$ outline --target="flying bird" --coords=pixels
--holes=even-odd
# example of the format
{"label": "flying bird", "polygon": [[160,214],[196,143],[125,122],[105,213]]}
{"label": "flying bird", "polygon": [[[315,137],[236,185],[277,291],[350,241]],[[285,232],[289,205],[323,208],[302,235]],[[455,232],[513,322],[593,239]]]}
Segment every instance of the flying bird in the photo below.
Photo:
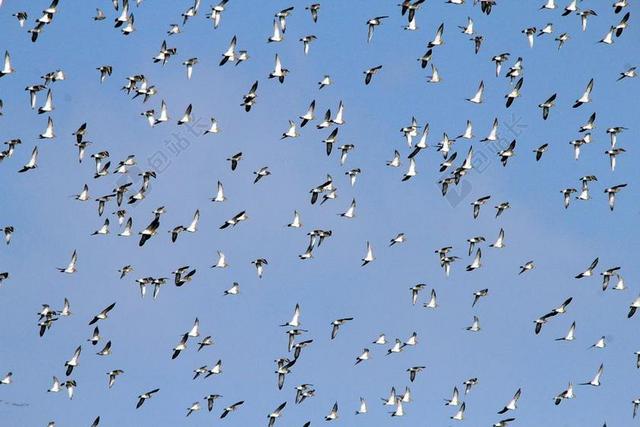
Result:
{"label": "flying bird", "polygon": [[136,405],[136,409],[140,408],[145,402],[153,397],[153,395],[159,391],[159,387],[155,389],[151,390],[142,394],[138,396],[138,401]]}

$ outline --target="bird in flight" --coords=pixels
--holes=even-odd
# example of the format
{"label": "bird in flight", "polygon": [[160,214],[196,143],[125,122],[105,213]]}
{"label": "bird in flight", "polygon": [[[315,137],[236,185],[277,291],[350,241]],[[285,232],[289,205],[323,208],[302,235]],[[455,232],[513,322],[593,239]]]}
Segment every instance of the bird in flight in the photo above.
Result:
{"label": "bird in flight", "polygon": [[[21,405],[39,410],[19,412],[22,425],[134,425],[180,425],[180,420],[207,423],[211,415],[244,425],[298,425],[385,425],[385,417],[406,417],[408,425],[440,425],[444,419],[481,426],[568,424],[575,419],[630,425],[640,406],[640,397],[624,394],[640,364],[640,351],[629,350],[640,302],[634,279],[637,204],[634,142],[637,138],[637,11],[632,0],[511,2],[492,0],[361,2],[274,3],[227,0],[179,2],[112,0],[96,4],[35,0],[23,6],[0,0],[7,24],[0,27],[0,160],[1,206],[0,291],[4,346],[1,359],[0,396],[14,424]],[[62,413],[43,400],[62,391],[70,400]],[[428,405],[442,383],[452,393],[440,407]],[[372,390],[391,390],[378,407],[369,404]],[[535,355],[535,372],[522,363],[522,354]]]}

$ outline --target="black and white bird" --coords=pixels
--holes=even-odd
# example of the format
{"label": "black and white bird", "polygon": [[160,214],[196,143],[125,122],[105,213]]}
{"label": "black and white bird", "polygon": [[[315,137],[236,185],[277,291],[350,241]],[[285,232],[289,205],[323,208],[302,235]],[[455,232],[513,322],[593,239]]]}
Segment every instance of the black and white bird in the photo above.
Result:
{"label": "black and white bird", "polygon": [[558,338],[557,337],[556,341],[573,341],[575,338],[576,323],[574,322],[573,322],[570,327],[567,333],[564,337]]}
{"label": "black and white bird", "polygon": [[338,405],[337,401],[332,407],[330,412],[325,416],[325,421],[333,421],[339,418]]}
{"label": "black and white bird", "polygon": [[484,196],[471,203],[471,204],[473,208],[473,218],[475,219],[479,216],[481,206],[485,204],[491,197],[489,194],[488,196]]}
{"label": "black and white bird", "polygon": [[374,67],[370,68],[365,71],[364,70],[365,78],[365,85],[371,84],[370,83],[374,75],[378,73],[382,68],[382,64]]}
{"label": "black and white bird", "polygon": [[286,406],[287,402],[285,401],[280,405],[272,412],[266,417],[269,419],[268,426],[271,427],[274,425],[276,420],[281,416],[282,412]]}
{"label": "black and white bird", "polygon": [[156,388],[142,394],[138,396],[138,401],[136,405],[136,409],[140,408],[145,402],[153,397],[159,390],[159,388]]}
{"label": "black and white bird", "polygon": [[98,321],[107,319],[110,312],[115,307],[116,303],[116,301],[108,306],[99,313],[93,317],[91,321],[90,320],[89,325],[92,325],[98,322]]}
{"label": "black and white bird", "polygon": [[596,387],[600,386],[601,384],[600,380],[603,374],[604,368],[603,364],[600,364],[600,365],[594,377],[590,381],[585,383],[581,383],[580,385],[590,385]]}
{"label": "black and white bird", "polygon": [[282,66],[280,58],[278,54],[276,54],[275,57],[275,63],[274,70],[270,73],[268,77],[271,78],[277,78],[280,83],[284,83],[285,78],[286,76],[289,72],[289,70],[283,67]]}
{"label": "black and white bird", "polygon": [[629,68],[623,72],[619,73],[620,77],[616,80],[618,81],[622,80],[626,78],[636,78],[638,74],[636,70],[638,68],[634,66]]}
{"label": "black and white bird", "polygon": [[243,221],[245,221],[249,218],[245,211],[241,211],[241,212],[235,215],[231,218],[227,220],[218,228],[223,229],[224,229],[230,226],[234,227],[239,223]]}
{"label": "black and white bird", "polygon": [[[253,85],[251,87],[248,93],[243,96],[243,101],[241,105],[242,106],[243,106],[246,112],[249,112],[255,103],[256,102],[258,85],[258,81],[255,81]],[[284,81],[284,76],[283,79]]]}
{"label": "black and white bird", "polygon": [[521,266],[520,265],[520,270],[519,275],[532,270],[535,268],[535,265],[533,261],[528,261]]}
{"label": "black and white bird", "polygon": [[570,382],[565,390],[558,394],[554,399],[554,401],[555,405],[559,405],[563,400],[572,399],[575,397],[574,391],[573,388],[573,384]]}
{"label": "black and white bird", "polygon": [[593,89],[594,83],[594,79],[592,78],[588,83],[584,92],[575,102],[572,108],[576,108],[582,106],[583,104],[591,102],[591,93]]}
{"label": "black and white bird", "polygon": [[521,393],[521,389],[519,388],[516,392],[511,400],[499,411],[498,410],[498,414],[503,414],[510,410],[513,411],[517,409],[517,405],[519,398],[520,400]]}
{"label": "black and white bird", "polygon": [[366,243],[366,253],[364,257],[361,261],[363,262],[362,265],[363,266],[367,265],[375,259],[372,246],[368,240]]}
{"label": "black and white bird", "polygon": [[483,102],[484,86],[484,82],[480,81],[478,88],[476,92],[473,97],[467,99],[467,102],[468,101],[475,104],[480,104]]}
{"label": "black and white bird", "polygon": [[12,377],[13,373],[12,372],[8,372],[1,378],[0,379],[0,385],[8,385],[12,383]]}
{"label": "black and white bird", "polygon": [[255,176],[254,183],[255,184],[263,178],[272,174],[271,173],[268,168],[269,167],[265,166],[256,171],[252,172]]}
{"label": "black and white bird", "polygon": [[78,367],[81,352],[82,348],[80,345],[79,347],[77,347],[73,355],[69,360],[65,362],[64,366],[66,367],[66,373],[65,371],[66,376],[70,376],[74,369],[77,365]]}
{"label": "black and white bird", "polygon": [[10,55],[8,51],[5,51],[3,66],[1,70],[0,68],[0,78],[13,73],[15,72],[14,68],[12,67]]}
{"label": "black and white bird", "polygon": [[489,292],[489,290],[490,289],[486,288],[474,292],[473,294],[474,298],[472,303],[472,307],[474,307],[480,299],[481,298],[483,298],[487,296]]}
{"label": "black and white bird", "polygon": [[343,318],[337,319],[332,322],[331,321],[332,328],[331,337],[332,341],[336,337],[341,326],[347,322],[353,320],[353,317],[345,317],[347,318]]}
{"label": "black and white bird", "polygon": [[268,265],[268,261],[264,258],[259,258],[250,262],[255,266],[257,274],[259,278],[262,278],[264,271],[265,266]]}
{"label": "black and white bird", "polygon": [[74,249],[74,251],[72,254],[71,259],[69,263],[66,267],[62,268],[58,268],[58,271],[69,274],[75,273],[77,270],[77,260],[78,258],[77,253]]}
{"label": "black and white bird", "polygon": [[603,193],[606,193],[608,197],[608,204],[611,211],[613,211],[615,206],[616,194],[628,185],[625,182],[624,184],[620,184],[610,187],[606,188]]}
{"label": "black and white bird", "polygon": [[537,106],[542,109],[543,119],[547,120],[551,108],[555,106],[555,102],[557,94],[554,93],[554,94],[550,96],[547,100]]}
{"label": "black and white bird", "polygon": [[240,406],[244,404],[244,401],[238,401],[229,406],[225,407],[220,417],[221,419],[226,417],[229,413],[233,412],[239,408]]}
{"label": "black and white bird", "polygon": [[379,16],[369,19],[366,23],[368,28],[367,41],[369,43],[370,43],[373,37],[374,31],[376,27],[382,24],[384,19],[388,18],[388,16]]}

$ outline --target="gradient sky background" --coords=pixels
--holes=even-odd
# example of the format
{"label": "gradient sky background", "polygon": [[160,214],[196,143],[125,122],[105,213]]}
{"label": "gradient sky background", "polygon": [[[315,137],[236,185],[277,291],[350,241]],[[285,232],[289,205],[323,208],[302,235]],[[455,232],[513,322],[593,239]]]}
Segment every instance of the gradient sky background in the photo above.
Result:
{"label": "gradient sky background", "polygon": [[[7,426],[84,426],[100,414],[103,426],[212,425],[267,425],[266,415],[285,400],[289,403],[278,426],[320,425],[336,400],[340,406],[339,425],[394,426],[450,426],[456,409],[442,405],[455,386],[474,376],[481,382],[466,398],[465,425],[490,426],[518,387],[523,390],[514,426],[632,426],[632,400],[640,396],[635,358],[640,318],[626,319],[628,306],[638,293],[637,248],[637,154],[638,80],[614,80],[640,57],[636,3],[630,5],[631,25],[611,47],[596,43],[624,14],[614,15],[610,2],[582,2],[597,11],[582,34],[579,16],[560,17],[562,10],[538,11],[542,1],[500,1],[488,17],[470,2],[460,7],[429,0],[417,14],[419,31],[408,32],[395,1],[323,1],[318,24],[313,24],[303,1],[230,1],[217,31],[207,19],[208,1],[177,37],[165,33],[191,3],[147,0],[134,11],[136,32],[127,38],[113,27],[114,12],[109,1],[61,2],[53,22],[33,45],[26,32],[48,3],[6,0],[0,9],[0,51],[9,50],[16,73],[0,79],[1,139],[22,138],[13,157],[0,162],[0,226],[13,225],[16,230],[11,246],[0,248],[0,270],[12,274],[0,287],[0,370],[14,372],[14,384],[0,387],[0,424]],[[80,203],[71,198],[88,182],[93,197],[109,193],[121,176],[93,179],[93,160],[78,164],[72,134],[83,121],[88,123],[89,154],[108,149],[113,163],[135,153],[140,170],[159,170],[146,200],[128,208],[136,233],[147,225],[156,206],[167,206],[159,234],[139,249],[136,238],[121,238],[114,216],[110,236],[89,236],[102,225],[94,202]],[[472,144],[479,160],[454,197],[443,198],[437,185],[442,156],[433,149],[445,131],[452,137],[462,133],[467,118],[473,121],[476,138],[453,145],[461,158]],[[339,142],[357,145],[342,168],[336,152],[327,158],[322,141],[330,131],[307,125],[296,140],[279,141],[289,121],[303,114],[313,98],[318,116],[344,102],[346,124],[340,128]],[[315,343],[303,353],[281,391],[277,391],[274,359],[286,355],[287,336],[278,325],[289,320],[296,302],[302,305],[302,326]],[[52,84],[56,139],[37,141],[48,118],[29,109],[26,86],[59,67],[68,79]],[[409,151],[399,130],[414,117],[430,124],[429,148],[417,158],[418,176],[401,183]],[[156,301],[140,298],[136,277],[163,276],[184,264],[198,268],[194,281],[181,288],[165,285]],[[405,406],[406,417],[392,419],[380,401],[394,385],[400,393],[409,382],[405,369],[416,364],[428,367],[411,386],[414,402]],[[483,248],[483,268],[467,274],[466,239],[479,234],[493,242],[502,226],[507,236],[505,249]],[[620,265],[629,290],[601,292],[601,278],[573,279],[599,255],[598,271]],[[82,343],[81,363],[72,376],[79,384],[74,398],[48,393],[52,375],[64,378],[64,363]],[[443,82],[432,86],[416,60],[444,21],[446,44],[433,50]],[[218,136],[195,136],[175,124],[189,102],[204,124],[214,115],[222,128]],[[505,142],[517,139],[516,155],[502,168],[493,149],[481,143],[496,116]],[[170,351],[198,316],[202,335],[212,335],[216,344],[197,353],[194,343],[175,361]],[[43,338],[37,337],[37,313],[44,302],[60,309],[65,296],[70,299],[73,316],[59,320]],[[119,89],[132,74],[144,74],[160,91],[149,102],[133,101]],[[519,55],[525,58],[523,95],[507,111],[503,97],[511,89],[504,73]],[[563,208],[560,189],[579,186],[578,178],[589,173],[599,178],[591,187],[592,200]],[[404,340],[417,330],[419,345],[389,357],[371,342],[380,332]],[[593,139],[576,163],[569,142],[594,110],[598,114]],[[591,380],[601,362],[606,366],[601,388],[576,387],[576,398],[554,407],[552,398],[568,385]],[[328,172],[336,181],[338,199],[311,207],[308,191],[322,182]],[[267,44],[275,11],[295,4],[283,42]],[[235,67],[217,65],[233,34],[252,59]],[[624,149],[615,172],[609,170],[607,127],[630,127],[618,139]],[[299,261],[307,245],[306,232],[318,228],[333,230],[333,236],[317,249],[313,261]],[[570,296],[574,298],[567,314],[554,319],[535,337],[532,321]],[[115,300],[117,304],[109,319],[99,324],[104,341],[94,347],[88,343],[91,317]],[[199,207],[201,214],[200,230],[171,244],[166,230],[188,222]],[[140,112],[159,107],[162,98],[167,101],[172,121],[151,129]],[[186,407],[209,393],[223,394],[212,414],[203,410],[185,420]],[[450,244],[460,259],[447,279],[433,250]],[[465,24],[470,15],[485,40],[479,55],[457,26]],[[193,382],[192,369],[223,359],[224,374]],[[537,38],[531,50],[521,29],[554,22],[554,35]],[[255,79],[260,81],[256,107],[247,115],[238,104]],[[267,78],[277,52],[290,73],[283,85]],[[151,61],[164,39],[179,52],[164,67]],[[313,383],[318,396],[294,406],[294,385]],[[622,183],[630,184],[618,196],[614,213],[609,211],[603,188]],[[220,223],[243,209],[251,219],[233,229],[218,230]],[[592,104],[571,108],[591,77],[595,79]],[[36,143],[41,150],[37,170],[17,174]],[[390,15],[367,45],[366,20],[379,15]],[[63,276],[54,268],[66,265],[74,248],[79,252],[78,273]],[[545,122],[537,105],[557,91],[557,105]],[[332,319],[354,316],[334,341],[329,340]],[[502,75],[496,79],[491,56],[511,52]],[[474,221],[469,202],[488,194],[493,197]],[[429,284],[417,305],[411,306],[409,287],[420,282]],[[222,272],[207,268],[217,260],[216,250],[224,250],[231,266]],[[161,392],[136,411],[136,395],[159,386]],[[421,307],[431,288],[437,290],[440,307],[433,312]],[[224,420],[217,419],[223,407],[242,399],[246,405]],[[481,79],[486,83],[485,104],[468,104]],[[377,260],[361,269],[366,240],[372,241]],[[260,281],[250,261],[262,256],[270,261]],[[267,164],[273,175],[253,186],[253,171]],[[221,205],[210,202],[221,179],[229,200]],[[384,67],[365,88],[362,71],[380,63]],[[176,156],[167,146],[176,133],[188,146]],[[225,159],[241,150],[246,156],[234,174]],[[181,62],[193,56],[200,59],[189,82]],[[395,148],[403,153],[403,165],[397,169],[385,167]],[[299,38],[309,33],[319,37],[305,57]],[[472,291],[488,287],[491,294],[472,309]],[[126,371],[109,391],[106,372],[117,368]],[[576,342],[556,342],[576,320]],[[295,208],[301,213],[304,229],[287,229]],[[113,75],[100,85],[97,66],[113,65]],[[513,208],[496,220],[493,205],[508,200]],[[21,30],[12,14],[22,9],[29,13],[28,25]],[[363,169],[353,189],[343,172],[356,167]],[[354,196],[358,203],[355,219],[340,218]],[[368,400],[370,414],[354,416],[361,395]],[[538,268],[518,277],[518,266],[532,258]],[[372,360],[352,366],[364,346],[372,350]],[[389,248],[387,242],[399,232],[407,233],[408,242]],[[545,142],[551,148],[537,164],[532,150]],[[242,285],[239,297],[221,295],[235,280]],[[572,37],[559,52],[553,38],[564,31]],[[94,355],[108,339],[114,343],[112,356]],[[464,330],[478,314],[483,330],[476,334]],[[122,281],[116,270],[129,263],[137,270]],[[329,73],[335,83],[319,92],[316,82]],[[603,334],[609,342],[604,350],[587,349]],[[93,22],[95,6],[105,9],[108,20]]]}

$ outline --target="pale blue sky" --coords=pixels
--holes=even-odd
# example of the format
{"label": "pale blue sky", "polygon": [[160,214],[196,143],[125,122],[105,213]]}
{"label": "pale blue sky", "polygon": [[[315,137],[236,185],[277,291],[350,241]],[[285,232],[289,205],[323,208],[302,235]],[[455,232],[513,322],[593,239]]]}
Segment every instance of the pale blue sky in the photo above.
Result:
{"label": "pale blue sky", "polygon": [[[53,22],[33,45],[26,32],[46,3],[6,0],[0,10],[0,51],[9,50],[16,73],[0,78],[1,141],[20,137],[24,144],[0,164],[3,201],[0,205],[0,225],[17,229],[10,246],[0,248],[0,270],[12,274],[0,287],[0,370],[14,372],[14,384],[0,387],[0,400],[29,406],[0,405],[0,425],[41,426],[54,419],[59,427],[88,425],[100,414],[103,426],[212,425],[267,425],[266,415],[285,400],[289,402],[279,426],[320,425],[335,401],[340,402],[340,425],[394,426],[449,426],[456,409],[442,406],[454,387],[471,376],[481,382],[466,398],[465,426],[490,426],[518,387],[523,390],[514,426],[631,426],[631,400],[639,397],[634,351],[639,350],[636,318],[626,320],[627,307],[638,294],[637,247],[636,139],[638,81],[614,81],[639,58],[636,4],[626,8],[632,15],[630,27],[610,47],[596,43],[619,19],[608,2],[582,2],[597,11],[582,34],[578,16],[561,17],[561,10],[538,11],[542,1],[501,1],[488,17],[470,3],[458,7],[430,0],[417,12],[418,32],[407,31],[395,1],[324,1],[315,25],[301,1],[229,2],[217,31],[205,17],[208,1],[177,37],[165,35],[170,23],[178,23],[190,3],[147,0],[134,10],[136,31],[126,39],[114,26],[111,2],[61,2]],[[115,175],[94,180],[91,158],[78,165],[72,132],[87,121],[91,153],[108,149],[113,164],[134,153],[142,171],[155,166],[159,172],[145,201],[129,208],[136,233],[149,223],[154,207],[167,206],[159,234],[140,249],[135,238],[121,239],[113,215],[111,236],[90,236],[102,223],[94,202],[82,204],[71,198],[88,182],[92,196],[107,194],[119,181]],[[452,138],[462,133],[467,119],[472,120],[476,139],[455,143],[459,160],[471,145],[487,162],[463,181],[459,205],[440,195],[438,166],[443,157],[433,149],[445,131]],[[328,159],[321,141],[331,132],[307,125],[296,140],[279,141],[290,120],[301,116],[314,98],[318,117],[344,101],[346,124],[340,128],[338,142],[357,145],[342,168],[336,152]],[[278,325],[289,320],[296,302],[302,306],[302,326],[315,343],[303,353],[281,391],[277,390],[274,359],[286,355],[287,336]],[[68,79],[53,84],[55,140],[37,140],[48,118],[29,109],[26,86],[40,82],[39,77],[61,67]],[[399,130],[414,117],[430,124],[429,148],[417,157],[418,176],[401,183],[409,151]],[[165,285],[158,299],[140,299],[136,277],[165,276],[186,263],[198,269],[193,282],[181,288]],[[512,138],[505,124],[518,124],[516,156],[503,169],[494,151],[481,143],[496,116],[507,144]],[[620,265],[629,290],[601,292],[600,278],[572,279],[599,255],[601,269]],[[411,386],[414,403],[405,406],[406,417],[392,420],[379,398],[409,385],[406,367],[427,366]],[[506,231],[505,249],[483,248],[483,268],[467,274],[466,238],[481,234],[493,243],[501,226]],[[48,393],[52,375],[64,378],[64,363],[81,343],[84,354],[72,377],[79,383],[74,399]],[[217,136],[197,137],[174,124],[189,103],[205,124],[214,115],[222,130]],[[198,353],[194,344],[174,361],[170,350],[198,316],[202,335],[212,335],[216,344]],[[44,302],[60,309],[65,296],[70,299],[73,316],[59,320],[43,338],[37,337],[37,313]],[[433,61],[444,80],[438,85],[426,84],[430,69],[422,70],[416,61],[443,21],[445,45],[434,49]],[[113,342],[112,356],[96,357],[103,344],[89,346],[90,318],[115,300],[117,304],[109,319],[99,324],[103,338]],[[160,92],[144,105],[121,91],[126,76],[143,73]],[[503,74],[519,55],[525,59],[522,96],[506,111],[503,97],[511,88]],[[578,178],[589,173],[599,178],[591,187],[592,200],[562,208],[561,188],[579,186]],[[598,114],[593,139],[576,163],[569,142],[594,110]],[[591,380],[601,362],[606,366],[601,388],[577,387],[575,399],[554,407],[552,398],[568,385]],[[395,356],[370,343],[382,331],[389,340],[407,338],[417,330],[420,344]],[[338,199],[311,207],[308,191],[322,182],[328,172],[336,181]],[[267,44],[274,12],[295,4],[283,42]],[[609,170],[607,127],[628,126],[618,140],[625,150],[614,173]],[[236,67],[217,65],[233,34],[252,58]],[[306,233],[318,227],[334,231],[308,262],[297,259],[307,246]],[[575,298],[567,314],[553,319],[537,337],[532,322],[570,296]],[[152,129],[139,113],[159,106],[162,98],[167,101],[172,121]],[[196,208],[201,212],[200,230],[171,244],[167,230],[190,221]],[[223,394],[212,414],[202,410],[185,420],[186,407],[209,393]],[[446,279],[433,250],[450,244],[460,259]],[[485,41],[478,55],[457,26],[465,24],[470,15]],[[554,22],[554,35],[537,38],[531,50],[521,29]],[[283,85],[267,78],[277,52],[290,72]],[[224,362],[223,375],[192,381],[193,368]],[[294,406],[294,385],[313,383],[318,396]],[[254,80],[260,80],[257,104],[248,114],[239,105]],[[164,39],[178,50],[165,66],[151,63]],[[620,183],[629,183],[610,213],[603,188]],[[217,230],[224,220],[245,209],[251,218],[234,229]],[[571,108],[591,77],[595,79],[592,104]],[[17,174],[36,143],[41,151],[37,170]],[[70,276],[56,272],[77,248],[79,272]],[[537,105],[557,91],[558,102],[545,122]],[[355,318],[330,341],[330,321],[347,315]],[[367,19],[390,15],[367,45]],[[511,52],[500,78],[495,77],[491,56]],[[489,194],[493,197],[474,221],[469,202]],[[432,287],[438,292],[440,308],[430,312],[421,306]],[[161,392],[136,411],[136,395],[159,386]],[[220,179],[230,200],[220,205],[209,202]],[[217,420],[223,407],[241,399],[247,403],[223,421]],[[412,307],[408,288],[421,281],[429,286]],[[484,105],[468,104],[481,79],[486,85]],[[367,239],[373,243],[377,260],[361,269]],[[176,133],[188,147],[176,156],[166,146]],[[222,249],[232,266],[222,272],[210,269]],[[261,281],[250,262],[262,256],[270,261]],[[254,186],[252,172],[268,164],[273,174]],[[353,196],[357,201],[356,219],[346,220],[335,215],[346,210]],[[193,56],[200,59],[189,82],[181,62]],[[557,342],[574,320],[578,339],[571,343]],[[361,72],[381,63],[383,68],[366,87]],[[101,86],[96,66],[113,65],[113,74]],[[299,38],[309,33],[318,37],[305,57]],[[117,368],[126,371],[109,391],[106,372]],[[472,292],[487,287],[491,294],[472,309]],[[242,150],[245,157],[232,174],[226,158]],[[302,214],[303,230],[287,229],[296,208]],[[404,161],[399,170],[385,167],[397,148]],[[513,207],[496,220],[493,205],[508,200]],[[364,346],[372,350],[372,360],[352,366]],[[370,414],[355,417],[360,396],[367,398]],[[242,284],[239,297],[222,297],[234,280]],[[532,150],[545,142],[551,148],[537,164]],[[11,13],[28,11],[28,25],[22,30]],[[553,38],[564,31],[572,37],[559,52]],[[532,258],[538,267],[519,277],[518,266]],[[137,270],[122,281],[116,270],[128,263]],[[477,314],[483,329],[477,335],[465,331]],[[408,242],[388,249],[388,241],[402,231]],[[607,349],[586,349],[603,334],[608,338]],[[329,73],[335,83],[319,92],[316,82]],[[363,169],[353,189],[344,171]],[[95,6],[105,9],[108,20],[93,22]]]}

